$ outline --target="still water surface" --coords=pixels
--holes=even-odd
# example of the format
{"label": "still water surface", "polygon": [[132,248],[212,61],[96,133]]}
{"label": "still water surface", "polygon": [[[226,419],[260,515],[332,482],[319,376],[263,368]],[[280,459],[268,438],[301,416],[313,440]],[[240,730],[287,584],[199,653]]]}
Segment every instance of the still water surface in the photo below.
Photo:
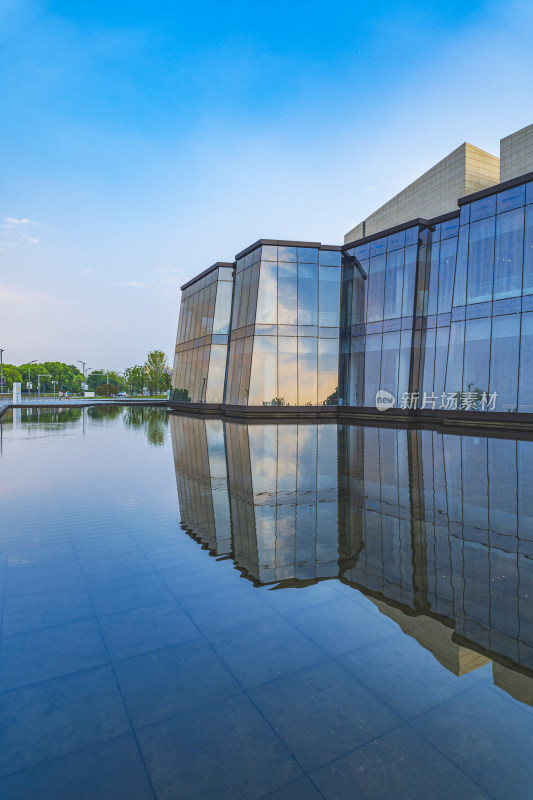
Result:
{"label": "still water surface", "polygon": [[163,409],[112,408],[16,410],[5,415],[0,426],[0,583],[2,619],[0,647],[0,795],[3,799],[196,798],[422,798],[532,798],[533,777],[533,442],[523,438],[494,438],[431,431],[324,424],[249,424],[167,415]]}

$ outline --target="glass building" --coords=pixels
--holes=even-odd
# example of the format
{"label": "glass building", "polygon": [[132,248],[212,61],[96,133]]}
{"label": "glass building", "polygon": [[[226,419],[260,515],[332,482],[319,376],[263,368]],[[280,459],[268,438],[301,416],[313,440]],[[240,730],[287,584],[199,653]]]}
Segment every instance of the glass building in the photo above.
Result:
{"label": "glass building", "polygon": [[418,218],[338,247],[311,243],[261,240],[237,255],[233,264],[218,264],[183,287],[170,404],[194,403],[200,410],[219,409],[288,414],[324,413],[328,406],[333,414],[381,414],[404,416],[452,415],[480,419],[480,414],[499,414],[502,421],[522,424],[533,411],[533,373],[530,367],[533,356],[533,172],[458,199],[458,209],[433,219]]}

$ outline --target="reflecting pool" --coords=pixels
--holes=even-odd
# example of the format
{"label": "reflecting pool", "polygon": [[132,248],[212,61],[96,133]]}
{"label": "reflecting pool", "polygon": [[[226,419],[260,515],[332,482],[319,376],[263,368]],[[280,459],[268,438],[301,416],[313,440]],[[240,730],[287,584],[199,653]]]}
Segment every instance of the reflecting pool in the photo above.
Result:
{"label": "reflecting pool", "polygon": [[170,415],[160,408],[107,407],[8,411],[0,423],[0,797],[38,800],[222,798],[327,799],[532,798],[533,677],[533,435],[503,436],[457,431],[328,424],[264,424]]}

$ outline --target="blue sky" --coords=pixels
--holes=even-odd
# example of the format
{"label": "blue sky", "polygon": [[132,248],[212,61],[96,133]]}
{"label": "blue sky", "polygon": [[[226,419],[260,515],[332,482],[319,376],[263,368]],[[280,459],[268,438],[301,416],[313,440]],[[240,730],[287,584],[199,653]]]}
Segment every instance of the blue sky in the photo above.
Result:
{"label": "blue sky", "polygon": [[341,243],[344,232],[465,140],[497,154],[501,137],[533,122],[532,3],[523,2],[277,2],[164,2],[2,0],[0,7],[0,144],[2,155],[0,188],[0,342],[6,361],[84,359],[92,367],[122,368],[143,360],[148,349],[161,348],[172,355],[181,283],[217,260],[231,260],[236,252],[262,236]]}

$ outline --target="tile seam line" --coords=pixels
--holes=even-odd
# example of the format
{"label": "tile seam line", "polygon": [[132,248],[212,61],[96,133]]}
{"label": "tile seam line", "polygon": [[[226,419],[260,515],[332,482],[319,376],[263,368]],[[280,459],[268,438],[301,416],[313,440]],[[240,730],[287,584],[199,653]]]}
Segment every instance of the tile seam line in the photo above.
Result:
{"label": "tile seam line", "polygon": [[110,655],[103,633],[101,625],[94,606],[93,599],[90,594],[80,561],[78,554],[76,555],[87,593],[88,593],[95,620],[97,624],[100,636],[107,654],[114,681],[120,696],[125,713],[136,745],[137,751],[142,763],[154,800],[156,800],[157,796],[148,767],[137,736],[135,728],[131,719],[130,713],[127,705],[112,661]]}

